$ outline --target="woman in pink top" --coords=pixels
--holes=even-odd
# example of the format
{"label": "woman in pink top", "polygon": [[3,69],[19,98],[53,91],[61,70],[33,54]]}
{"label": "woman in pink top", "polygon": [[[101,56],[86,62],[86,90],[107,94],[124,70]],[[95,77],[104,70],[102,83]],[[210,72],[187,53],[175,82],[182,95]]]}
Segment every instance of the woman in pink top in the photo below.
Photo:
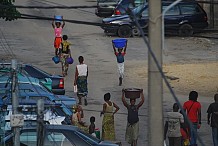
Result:
{"label": "woman in pink top", "polygon": [[[64,20],[62,25],[60,21],[55,21],[55,19],[52,23],[52,27],[54,28],[55,34],[54,46],[55,50],[55,55],[57,56],[59,51],[60,45],[62,41],[62,30],[65,25],[65,21]],[[63,17],[62,15],[62,19],[63,21]]]}

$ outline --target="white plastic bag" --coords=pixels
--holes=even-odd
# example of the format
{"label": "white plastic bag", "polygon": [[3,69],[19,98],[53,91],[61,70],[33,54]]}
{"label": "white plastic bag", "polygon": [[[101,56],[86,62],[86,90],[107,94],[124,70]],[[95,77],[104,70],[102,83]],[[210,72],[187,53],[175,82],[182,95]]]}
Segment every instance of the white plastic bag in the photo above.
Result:
{"label": "white plastic bag", "polygon": [[77,93],[77,85],[74,85],[74,92]]}

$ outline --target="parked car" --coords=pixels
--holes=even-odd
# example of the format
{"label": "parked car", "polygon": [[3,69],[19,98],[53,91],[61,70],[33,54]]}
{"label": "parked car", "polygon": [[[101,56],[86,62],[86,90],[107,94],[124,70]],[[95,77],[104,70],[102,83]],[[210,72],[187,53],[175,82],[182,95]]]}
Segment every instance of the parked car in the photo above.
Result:
{"label": "parked car", "polygon": [[134,9],[136,7],[145,3],[145,0],[120,0],[116,7],[114,9],[114,14],[112,15],[123,15],[127,14],[128,11]]}
{"label": "parked car", "polygon": [[[42,70],[35,66],[28,64],[18,64],[18,71],[24,75],[33,77],[39,79],[39,81],[46,85],[54,94],[63,95],[65,94],[64,83],[64,77],[59,75],[52,75]],[[0,63],[0,67],[3,68],[9,68],[10,70],[11,64],[11,63]],[[51,87],[48,87],[47,84],[51,84]]]}
{"label": "parked car", "polygon": [[52,81],[52,89],[51,89],[53,93],[60,95],[64,95],[65,94],[64,83],[64,77],[59,75],[52,75],[40,69],[35,66],[28,64],[24,64],[23,66],[22,64],[22,68],[32,77],[37,78],[40,80],[45,80],[46,78],[50,78]]}
{"label": "parked car", "polygon": [[[58,116],[64,116],[65,118],[64,123],[67,124],[71,124],[71,116],[73,113],[73,109],[76,105],[76,99],[74,98],[63,95],[56,95],[50,92],[47,92],[47,90],[41,86],[33,84],[28,84],[26,84],[22,83],[18,84],[18,95],[17,95],[19,99],[24,101],[27,100],[35,100],[42,99],[54,102],[61,105],[60,107],[52,109],[56,112],[53,112]],[[4,94],[0,94],[3,98],[3,103],[7,103],[11,101],[11,86],[10,84],[0,83],[0,88]],[[64,102],[68,104],[66,106],[64,103]]]}
{"label": "parked car", "polygon": [[[43,138],[44,144],[46,146],[119,146],[119,145],[112,142],[107,141],[103,141],[89,134],[84,132],[77,127],[76,126],[68,125],[44,125],[44,134]],[[26,128],[22,128],[20,131],[20,145],[31,146],[36,146],[37,142],[37,131],[36,127],[28,127]],[[12,146],[13,144],[13,137],[14,135],[12,131],[10,133],[8,132],[4,139],[5,146]]]}
{"label": "parked car", "polygon": [[[208,25],[207,19],[207,15],[206,13],[200,5],[196,2],[182,1],[173,7],[168,11],[166,13],[164,18],[165,32],[172,32],[177,34],[180,36],[189,36],[193,35],[193,33],[204,30]],[[131,21],[133,20],[128,16],[130,15],[122,15],[120,16],[113,16],[106,18],[103,19],[102,22],[103,23],[102,28],[103,29],[105,33],[112,33],[117,35],[120,37],[129,37],[137,35],[141,35],[137,29],[135,21]],[[140,25],[143,29],[145,34],[148,30],[148,5],[146,2],[146,4],[138,6],[138,7],[132,10],[132,12],[136,17]],[[162,10],[165,10],[171,3],[172,5],[172,1],[162,1]]]}
{"label": "parked car", "polygon": [[[22,83],[20,82],[25,83],[40,84],[40,82],[46,86],[46,88],[50,89],[51,91],[52,87],[52,80],[49,78],[45,78],[45,80],[39,80],[39,79],[27,76],[23,73],[19,71],[18,72],[17,74],[18,80],[19,81],[17,82]],[[2,67],[1,65],[0,67],[0,81],[1,83],[6,82],[12,82],[11,73],[11,69],[9,67],[11,66],[6,66],[8,67],[4,66]]]}
{"label": "parked car", "polygon": [[[51,101],[45,100],[44,103],[44,122],[45,120],[47,124],[57,124],[61,125],[63,122],[65,118],[63,115],[61,116],[56,113],[54,109],[55,108],[61,108],[61,104],[58,104]],[[37,102],[36,100],[32,100],[28,99],[29,100],[18,99],[19,105],[19,111],[22,115],[23,113],[24,121],[28,121],[30,120],[32,121],[37,120]],[[6,121],[10,121],[10,117],[12,114],[12,101],[10,100],[6,101],[8,102],[4,102],[7,108],[5,113],[4,116],[4,120]],[[9,122],[6,122],[4,128],[5,126],[4,130],[11,130],[11,127]]]}
{"label": "parked car", "polygon": [[114,14],[114,9],[117,4],[119,0],[97,0],[97,8],[95,10],[95,14],[99,17],[107,17],[112,16],[113,12]]}

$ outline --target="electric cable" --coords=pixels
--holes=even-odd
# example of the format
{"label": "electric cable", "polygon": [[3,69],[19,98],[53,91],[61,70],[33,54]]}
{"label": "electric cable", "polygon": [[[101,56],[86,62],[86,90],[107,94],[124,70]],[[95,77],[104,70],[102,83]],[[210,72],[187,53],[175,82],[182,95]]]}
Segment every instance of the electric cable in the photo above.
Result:
{"label": "electric cable", "polygon": [[[185,120],[187,120],[191,128],[193,129],[193,125],[188,118],[180,102],[176,96],[176,95],[167,79],[163,71],[161,66],[158,61],[149,43],[146,37],[143,32],[142,28],[141,28],[136,16],[135,15],[135,14],[131,12],[133,11],[130,11],[130,15],[133,16],[129,18],[132,18],[134,22],[135,21],[137,27],[140,31],[142,35],[142,39],[143,39],[146,45],[151,56],[155,63],[157,68],[158,68],[159,73],[160,73],[163,80],[170,92],[176,102],[179,106],[181,111],[184,116]],[[202,140],[198,133],[197,132],[197,136],[199,141],[202,146],[206,146],[205,145]]]}

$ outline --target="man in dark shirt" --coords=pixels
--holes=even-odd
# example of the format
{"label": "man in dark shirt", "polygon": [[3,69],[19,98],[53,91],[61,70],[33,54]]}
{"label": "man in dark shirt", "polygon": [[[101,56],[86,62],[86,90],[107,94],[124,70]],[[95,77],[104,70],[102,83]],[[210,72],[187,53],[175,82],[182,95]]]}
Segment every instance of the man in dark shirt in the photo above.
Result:
{"label": "man in dark shirt", "polygon": [[139,108],[143,105],[144,101],[144,96],[143,91],[142,89],[140,95],[141,97],[141,101],[137,104],[135,104],[136,100],[137,99],[133,99],[131,98],[130,100],[130,104],[127,103],[124,96],[125,95],[124,90],[123,88],[122,93],[122,101],[124,105],[127,109],[128,110],[127,125],[125,138],[128,143],[132,145],[130,146],[137,146],[137,142],[139,131],[139,121],[138,112]]}
{"label": "man in dark shirt", "polygon": [[208,119],[208,123],[212,128],[212,133],[214,146],[218,146],[218,94],[215,94],[214,97],[215,102],[210,104],[207,111],[208,115],[207,117]]}

